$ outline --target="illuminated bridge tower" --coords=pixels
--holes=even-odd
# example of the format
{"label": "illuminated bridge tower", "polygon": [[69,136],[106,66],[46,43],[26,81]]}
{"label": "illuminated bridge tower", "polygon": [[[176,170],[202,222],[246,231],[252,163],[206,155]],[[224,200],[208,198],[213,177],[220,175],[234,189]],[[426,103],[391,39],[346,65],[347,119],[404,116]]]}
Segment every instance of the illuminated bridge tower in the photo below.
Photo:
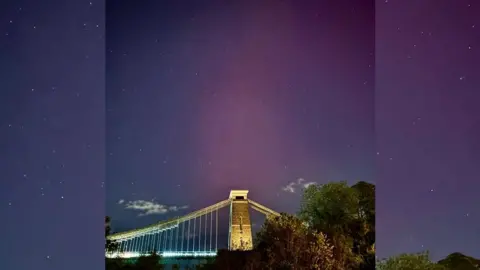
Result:
{"label": "illuminated bridge tower", "polygon": [[249,250],[253,249],[251,223],[249,211],[249,201],[247,198],[248,190],[231,190],[229,198],[230,202],[229,236],[228,245],[228,250]]}

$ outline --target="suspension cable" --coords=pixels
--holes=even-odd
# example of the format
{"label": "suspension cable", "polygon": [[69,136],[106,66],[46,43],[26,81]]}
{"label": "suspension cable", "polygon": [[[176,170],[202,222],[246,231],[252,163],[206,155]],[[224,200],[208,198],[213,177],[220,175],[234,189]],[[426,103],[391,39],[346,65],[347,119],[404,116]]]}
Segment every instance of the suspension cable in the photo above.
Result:
{"label": "suspension cable", "polygon": [[183,254],[183,250],[184,236],[185,222],[182,222],[182,230],[181,245],[181,251]]}
{"label": "suspension cable", "polygon": [[194,221],[193,233],[192,244],[192,250],[194,253],[195,249],[195,245],[196,231],[196,218],[195,216]]}
{"label": "suspension cable", "polygon": [[206,252],[207,232],[207,223],[208,213],[205,213],[205,230],[204,228],[205,233],[203,234],[205,234],[204,243],[204,252]]}
{"label": "suspension cable", "polygon": [[209,250],[211,253],[212,249],[212,225],[213,215],[213,211],[211,211],[210,214],[210,245]]}
{"label": "suspension cable", "polygon": [[190,235],[190,220],[188,220],[188,224],[187,239],[187,248],[186,246],[187,250],[185,251],[189,252]]}
{"label": "suspension cable", "polygon": [[202,215],[200,215],[199,218],[199,230],[198,249],[199,253],[201,250],[201,239],[202,225],[202,221],[201,223],[202,219]]}

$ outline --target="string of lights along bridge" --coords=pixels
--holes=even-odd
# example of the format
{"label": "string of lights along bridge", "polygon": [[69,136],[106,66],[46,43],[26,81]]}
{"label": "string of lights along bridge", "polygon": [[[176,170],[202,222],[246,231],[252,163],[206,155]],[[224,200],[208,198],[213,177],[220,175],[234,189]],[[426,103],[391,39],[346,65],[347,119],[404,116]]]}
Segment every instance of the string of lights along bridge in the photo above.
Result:
{"label": "string of lights along bridge", "polygon": [[252,238],[251,223],[249,209],[251,208],[267,216],[278,216],[278,213],[254,201],[247,198],[248,190],[231,190],[229,197],[225,200],[183,216],[159,222],[143,228],[118,233],[110,235],[107,239],[114,241],[118,244],[118,250],[107,252],[105,256],[110,257],[133,258],[148,254],[154,251],[164,257],[201,257],[216,256],[218,247],[218,210],[229,206],[229,223],[228,246],[228,250],[249,250],[253,249]]}

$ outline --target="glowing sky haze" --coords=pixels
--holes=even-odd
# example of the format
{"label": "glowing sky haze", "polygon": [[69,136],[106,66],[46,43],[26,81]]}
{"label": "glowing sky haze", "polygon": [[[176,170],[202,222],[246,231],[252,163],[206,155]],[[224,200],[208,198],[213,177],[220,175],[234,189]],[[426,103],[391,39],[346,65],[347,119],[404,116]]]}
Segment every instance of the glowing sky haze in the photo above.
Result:
{"label": "glowing sky haze", "polygon": [[[373,138],[374,28],[373,2],[328,3],[320,1],[293,2],[253,1],[231,2],[211,1],[207,4],[182,5],[171,2],[146,1],[141,4],[118,0],[107,6],[107,26],[112,25],[107,34],[107,183],[107,211],[112,217],[112,225],[118,230],[142,226],[165,218],[208,206],[226,198],[230,189],[249,189],[251,198],[278,211],[297,212],[299,205],[301,186],[297,181],[325,183],[331,181],[347,180],[351,182],[359,180],[373,181],[374,142]],[[137,212],[125,210],[118,202],[121,198],[127,201],[152,200],[161,205],[190,205],[182,212],[166,213],[162,216],[147,215],[136,219]]]}

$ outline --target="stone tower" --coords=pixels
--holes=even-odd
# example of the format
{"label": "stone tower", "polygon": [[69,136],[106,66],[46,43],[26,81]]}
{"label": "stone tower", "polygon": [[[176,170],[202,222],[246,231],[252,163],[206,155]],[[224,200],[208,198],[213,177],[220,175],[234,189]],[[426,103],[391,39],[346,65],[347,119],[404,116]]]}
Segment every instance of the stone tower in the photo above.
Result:
{"label": "stone tower", "polygon": [[253,249],[252,237],[251,224],[249,212],[249,204],[247,198],[248,190],[231,190],[229,198],[231,200],[230,209],[229,234],[229,241],[228,250],[249,250]]}

